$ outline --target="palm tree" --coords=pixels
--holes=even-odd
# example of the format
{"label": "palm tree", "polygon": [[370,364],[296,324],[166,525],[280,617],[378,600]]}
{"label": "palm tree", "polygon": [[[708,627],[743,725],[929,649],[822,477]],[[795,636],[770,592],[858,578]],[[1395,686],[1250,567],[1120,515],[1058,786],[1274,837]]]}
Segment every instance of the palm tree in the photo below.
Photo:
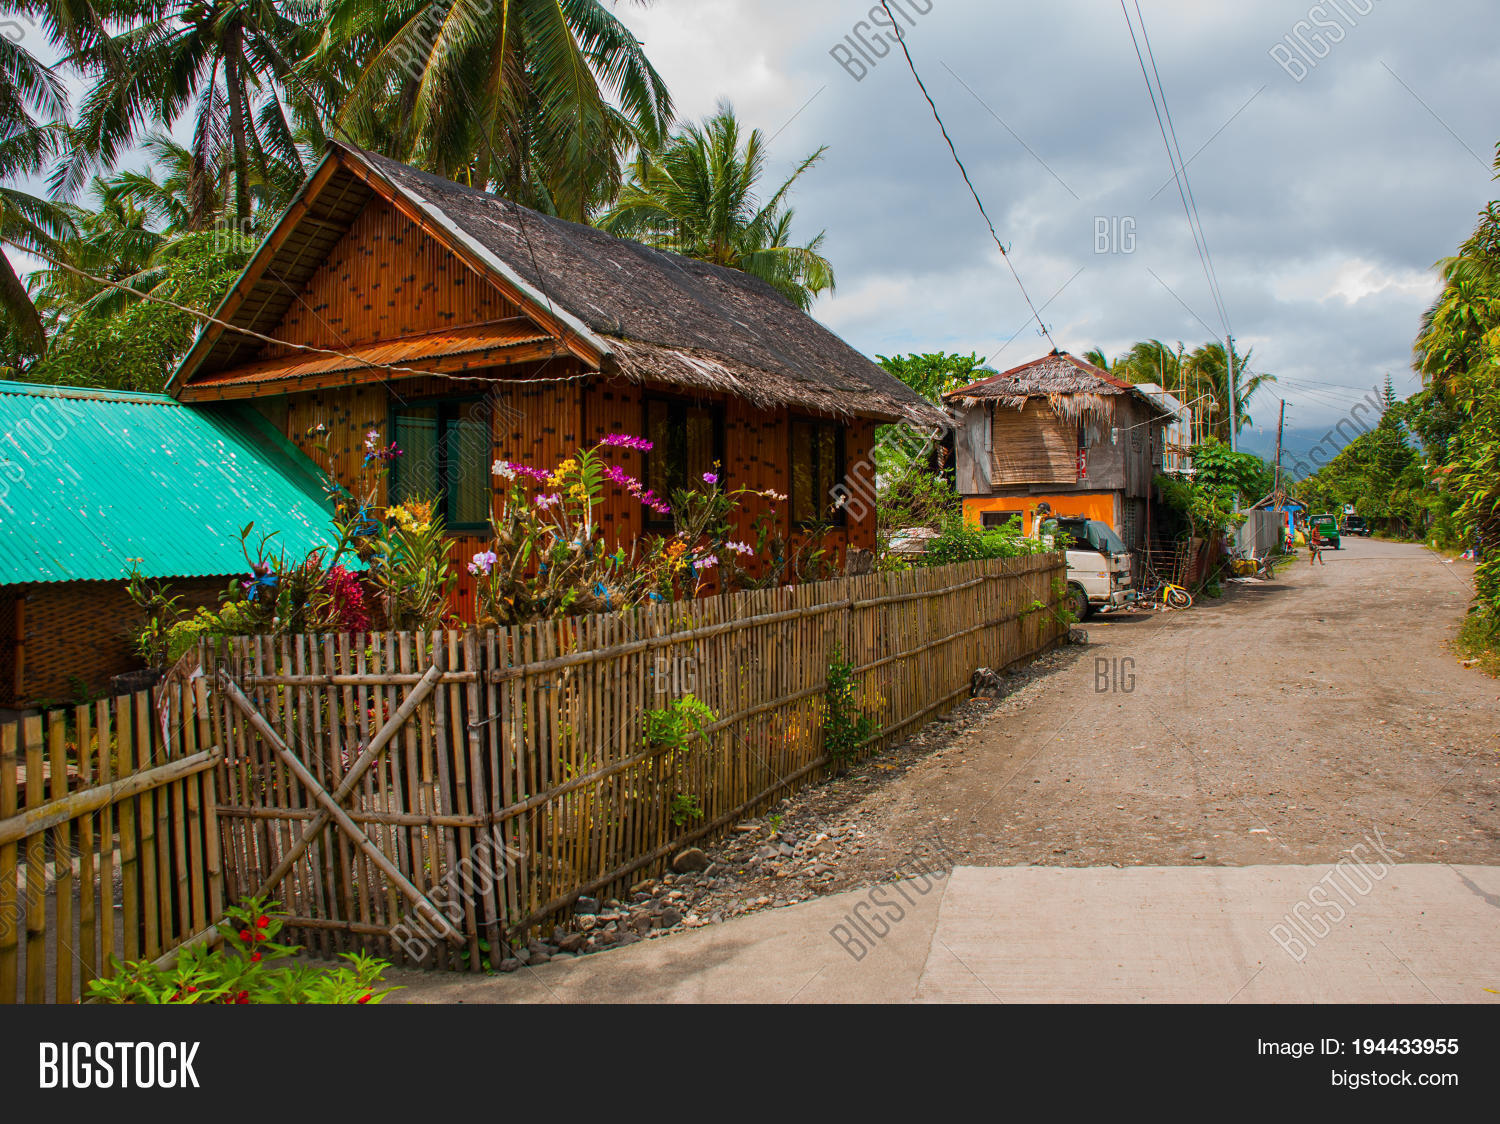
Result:
{"label": "palm tree", "polygon": [[1136,342],[1117,363],[1126,378],[1135,383],[1155,383],[1169,390],[1173,387],[1181,385],[1183,347],[1179,342],[1175,347],[1157,339],[1150,339]]}
{"label": "palm tree", "polygon": [[[1195,398],[1206,397],[1209,402],[1209,430],[1212,435],[1228,443],[1232,426],[1229,404],[1227,354],[1223,343],[1213,342],[1199,347],[1185,358],[1182,371],[1184,384]],[[1254,349],[1241,355],[1236,351],[1234,358],[1238,428],[1241,432],[1252,423],[1249,407],[1250,401],[1263,385],[1276,382],[1276,376],[1267,373],[1248,375]]]}
{"label": "palm tree", "polygon": [[1180,343],[1174,347],[1156,339],[1137,342],[1111,363],[1100,349],[1093,349],[1085,353],[1083,358],[1094,365],[1132,383],[1155,383],[1168,390],[1181,386],[1181,358],[1183,349]]}
{"label": "palm tree", "polygon": [[1496,273],[1494,248],[1482,245],[1483,232],[1500,225],[1500,203],[1491,203],[1481,221],[1478,232],[1462,247],[1459,254],[1436,263],[1444,284],[1432,306],[1424,313],[1414,349],[1416,368],[1425,383],[1443,393],[1472,369],[1484,362],[1485,335],[1500,321],[1500,277]]}
{"label": "palm tree", "polygon": [[[218,166],[202,167],[195,152],[164,133],[153,133],[141,145],[150,158],[150,167],[144,171],[124,169],[100,182],[100,192],[109,191],[147,212],[155,228],[169,237],[212,228],[226,209],[226,193],[233,188],[233,170],[222,159]],[[250,192],[258,214],[279,212],[297,186],[279,174],[271,184],[252,175]]]}
{"label": "palm tree", "polygon": [[52,256],[59,264],[44,266],[33,275],[32,288],[37,303],[60,328],[77,315],[115,310],[122,303],[120,291],[89,280],[79,273],[124,283],[149,265],[167,238],[153,227],[150,210],[138,204],[131,191],[117,180],[95,179],[92,189],[94,208],[64,204],[71,220],[69,230],[52,244]]}
{"label": "palm tree", "polygon": [[[0,36],[0,236],[8,242],[7,251],[0,251],[0,310],[4,311],[10,333],[21,348],[35,356],[47,347],[44,323],[24,284],[9,259],[8,250],[17,247],[47,252],[57,237],[67,231],[68,218],[60,207],[11,185],[15,178],[40,173],[55,148],[59,120],[66,113],[66,94],[57,75],[9,37]],[[37,123],[34,115],[47,115],[53,122]]]}
{"label": "palm tree", "polygon": [[[29,6],[47,8],[52,37],[71,51],[65,61],[92,81],[74,132],[80,156],[60,167],[53,183],[62,191],[77,190],[95,170],[112,168],[121,152],[140,142],[149,126],[171,127],[186,114],[193,116],[193,192],[201,194],[217,168],[230,168],[234,216],[242,224],[251,217],[253,183],[302,179],[305,165],[298,143],[298,128],[319,115],[311,93],[293,70],[317,40],[317,0],[180,0],[143,4],[136,0],[107,0],[87,6],[72,0],[52,0]],[[62,21],[58,10],[89,8],[99,19]]]}
{"label": "palm tree", "polygon": [[600,0],[397,0],[388,4],[362,0],[329,0],[325,35],[303,73],[327,89],[347,88],[336,124],[368,147],[440,175],[499,191],[520,203],[583,222],[619,190],[622,158],[637,144],[658,145],[673,117],[670,95],[636,38]]}
{"label": "palm tree", "polygon": [[755,189],[765,170],[766,142],[760,130],[753,130],[742,143],[740,126],[729,104],[721,103],[716,113],[701,126],[689,125],[655,151],[643,149],[632,167],[630,178],[612,208],[599,219],[603,229],[693,258],[737,269],[761,278],[805,312],[819,293],[835,289],[834,269],[820,251],[825,237],[822,232],[805,245],[796,245],[789,234],[794,212],[786,203],[794,182],[822,159],[826,146],[804,159],[763,205],[758,202]]}

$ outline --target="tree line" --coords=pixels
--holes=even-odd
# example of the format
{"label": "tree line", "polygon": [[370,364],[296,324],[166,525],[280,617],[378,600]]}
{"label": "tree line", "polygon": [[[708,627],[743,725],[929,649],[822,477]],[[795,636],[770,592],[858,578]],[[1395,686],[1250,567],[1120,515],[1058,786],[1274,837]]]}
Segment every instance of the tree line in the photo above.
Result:
{"label": "tree line", "polygon": [[[802,309],[835,284],[833,268],[821,252],[823,236],[797,241],[788,197],[795,182],[823,158],[822,148],[802,160],[786,180],[763,193],[767,140],[759,130],[745,128],[726,103],[702,123],[678,123],[668,87],[629,29],[603,0],[27,0],[0,3],[0,13],[23,18],[40,30],[21,41],[0,37],[0,375],[157,390],[197,329],[197,317],[126,294],[106,281],[205,312],[214,305],[334,138],[456,181],[495,192],[536,210],[758,275]],[[23,280],[26,253],[44,264]]]}
{"label": "tree line", "polygon": [[[1413,367],[1422,379],[1422,390],[1399,402],[1387,383],[1385,412],[1375,430],[1357,438],[1325,468],[1299,485],[1300,494],[1326,504],[1351,503],[1360,514],[1383,521],[1389,529],[1451,549],[1472,548],[1477,554],[1476,600],[1465,631],[1466,645],[1480,651],[1493,649],[1500,640],[1500,203],[1497,199],[1480,211],[1474,231],[1452,255],[1435,263],[1443,287],[1423,316],[1414,344]],[[1494,169],[1500,174],[1499,145]]]}

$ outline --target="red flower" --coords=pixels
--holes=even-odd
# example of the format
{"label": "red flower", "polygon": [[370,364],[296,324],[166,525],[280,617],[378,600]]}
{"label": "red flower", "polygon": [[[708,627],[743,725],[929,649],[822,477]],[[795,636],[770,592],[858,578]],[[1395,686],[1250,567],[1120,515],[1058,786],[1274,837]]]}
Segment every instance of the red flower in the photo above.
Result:
{"label": "red flower", "polygon": [[251,962],[260,962],[263,958],[261,953],[258,951],[252,954],[250,958]]}
{"label": "red flower", "polygon": [[256,927],[264,929],[269,925],[269,918],[263,915],[258,918],[256,922]]}
{"label": "red flower", "polygon": [[246,929],[240,932],[239,936],[242,941],[249,942],[252,938],[252,934],[250,930]]}
{"label": "red flower", "polygon": [[236,1003],[243,1005],[249,1003],[249,992],[243,990],[236,995]]}
{"label": "red flower", "polygon": [[268,934],[263,931],[257,931],[254,938],[258,941],[268,940]]}
{"label": "red flower", "polygon": [[367,993],[356,1001],[359,1004],[364,1004],[368,1002],[371,997],[371,993]]}
{"label": "red flower", "polygon": [[195,993],[198,989],[192,985],[188,985],[185,990],[188,994]]}

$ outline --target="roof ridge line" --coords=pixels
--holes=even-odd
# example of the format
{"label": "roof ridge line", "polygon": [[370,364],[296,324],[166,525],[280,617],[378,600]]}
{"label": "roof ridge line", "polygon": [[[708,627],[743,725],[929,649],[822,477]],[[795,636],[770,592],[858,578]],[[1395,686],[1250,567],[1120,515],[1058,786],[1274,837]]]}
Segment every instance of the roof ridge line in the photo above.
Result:
{"label": "roof ridge line", "polygon": [[118,390],[110,388],[78,386],[62,384],[35,383],[18,380],[0,380],[0,394],[37,397],[104,400],[147,405],[166,405],[180,407],[181,403],[169,395],[159,392]]}

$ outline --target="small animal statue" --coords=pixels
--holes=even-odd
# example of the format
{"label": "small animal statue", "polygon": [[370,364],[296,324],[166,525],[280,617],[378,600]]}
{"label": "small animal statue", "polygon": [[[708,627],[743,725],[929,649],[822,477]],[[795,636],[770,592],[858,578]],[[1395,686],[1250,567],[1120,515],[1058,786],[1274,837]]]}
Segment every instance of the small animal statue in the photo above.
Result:
{"label": "small animal statue", "polygon": [[845,571],[847,576],[851,577],[868,575],[873,571],[874,563],[874,555],[872,551],[852,547],[847,550]]}
{"label": "small animal statue", "polygon": [[971,681],[971,698],[998,698],[1004,691],[1004,676],[988,668],[979,668],[973,674]]}

